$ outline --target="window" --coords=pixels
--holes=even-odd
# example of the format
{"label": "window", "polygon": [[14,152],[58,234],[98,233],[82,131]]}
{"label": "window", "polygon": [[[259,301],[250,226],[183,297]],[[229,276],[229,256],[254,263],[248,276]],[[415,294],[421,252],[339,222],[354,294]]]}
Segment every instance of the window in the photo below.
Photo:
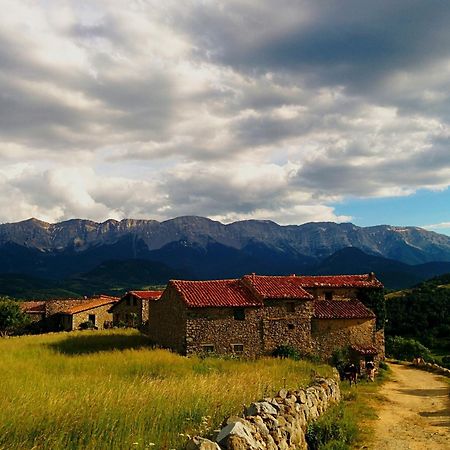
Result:
{"label": "window", "polygon": [[333,298],[333,293],[332,291],[328,291],[326,292],[325,293],[325,300],[332,300]]}
{"label": "window", "polygon": [[236,320],[245,320],[245,309],[243,308],[234,308],[233,313],[235,321]]}
{"label": "window", "polygon": [[295,303],[291,302],[287,303],[287,312],[290,313],[294,313],[295,311]]}
{"label": "window", "polygon": [[137,306],[137,298],[135,297],[133,297],[133,306]]}
{"label": "window", "polygon": [[295,325],[291,323],[288,324],[288,328],[289,330],[293,330],[295,329]]}
{"label": "window", "polygon": [[208,344],[204,344],[206,345],[201,345],[201,349],[203,353],[213,353],[214,351],[214,345]]}
{"label": "window", "polygon": [[96,323],[96,315],[94,314],[89,314],[88,319],[88,321],[92,322],[92,323],[95,327]]}
{"label": "window", "polygon": [[242,344],[232,344],[231,347],[232,347],[232,351],[237,354],[242,354],[244,350],[244,345]]}

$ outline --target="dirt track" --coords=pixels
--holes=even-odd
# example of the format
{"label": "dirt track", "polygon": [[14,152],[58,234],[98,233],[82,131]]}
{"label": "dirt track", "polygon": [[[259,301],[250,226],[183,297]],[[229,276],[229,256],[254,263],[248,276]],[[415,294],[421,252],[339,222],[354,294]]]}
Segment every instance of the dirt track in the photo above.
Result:
{"label": "dirt track", "polygon": [[375,431],[374,442],[367,447],[374,450],[417,450],[450,449],[450,409],[449,386],[444,379],[431,373],[404,366],[391,364],[393,379],[383,385],[379,392],[387,399],[377,411],[379,418],[375,423]]}

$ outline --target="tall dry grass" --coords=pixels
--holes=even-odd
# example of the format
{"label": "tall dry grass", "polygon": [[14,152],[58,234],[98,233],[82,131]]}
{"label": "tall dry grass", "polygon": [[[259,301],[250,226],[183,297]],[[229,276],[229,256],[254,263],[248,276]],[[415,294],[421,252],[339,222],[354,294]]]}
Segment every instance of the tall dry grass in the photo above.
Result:
{"label": "tall dry grass", "polygon": [[240,412],[243,404],[274,392],[284,386],[295,388],[308,384],[313,370],[329,375],[329,368],[302,361],[263,359],[252,361],[212,358],[186,358],[164,350],[150,348],[145,337],[132,330],[116,331],[68,333],[37,336],[29,336],[0,340],[0,449],[143,449],[147,448],[160,449],[182,448],[186,438],[181,434],[192,434],[218,425],[225,416]]}

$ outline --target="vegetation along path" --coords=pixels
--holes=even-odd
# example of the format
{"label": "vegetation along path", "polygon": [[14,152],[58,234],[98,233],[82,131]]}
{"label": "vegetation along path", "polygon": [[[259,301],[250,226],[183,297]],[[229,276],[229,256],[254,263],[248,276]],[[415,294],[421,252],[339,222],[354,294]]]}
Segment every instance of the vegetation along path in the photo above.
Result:
{"label": "vegetation along path", "polygon": [[447,380],[434,374],[403,365],[390,365],[392,372],[392,379],[383,385],[380,392],[386,400],[378,411],[379,418],[375,425],[374,440],[370,448],[388,450],[450,449],[450,410],[449,385]]}

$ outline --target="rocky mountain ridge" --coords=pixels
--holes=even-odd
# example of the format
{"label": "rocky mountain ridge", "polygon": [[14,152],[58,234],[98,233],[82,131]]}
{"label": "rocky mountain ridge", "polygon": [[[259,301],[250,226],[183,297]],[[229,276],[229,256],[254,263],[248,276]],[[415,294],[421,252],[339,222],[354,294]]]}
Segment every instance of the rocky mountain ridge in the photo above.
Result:
{"label": "rocky mountain ridge", "polygon": [[419,264],[434,261],[450,261],[450,237],[416,227],[399,227],[387,225],[381,225],[369,227],[359,227],[351,223],[315,222],[298,225],[290,225],[282,226],[270,221],[250,220],[225,224],[202,217],[186,216],[165,221],[126,219],[118,221],[112,219],[99,223],[88,220],[75,219],[53,224],[33,219],[15,223],[0,224],[0,257],[2,246],[10,244],[47,253],[92,251],[95,247],[115,244],[124,238],[145,244],[149,251],[156,251],[175,243],[179,246],[194,247],[198,249],[207,249],[210,244],[218,244],[236,250],[241,250],[251,245],[262,245],[278,253],[293,255],[321,260],[344,248],[355,247],[366,253],[393,259],[409,264]]}

